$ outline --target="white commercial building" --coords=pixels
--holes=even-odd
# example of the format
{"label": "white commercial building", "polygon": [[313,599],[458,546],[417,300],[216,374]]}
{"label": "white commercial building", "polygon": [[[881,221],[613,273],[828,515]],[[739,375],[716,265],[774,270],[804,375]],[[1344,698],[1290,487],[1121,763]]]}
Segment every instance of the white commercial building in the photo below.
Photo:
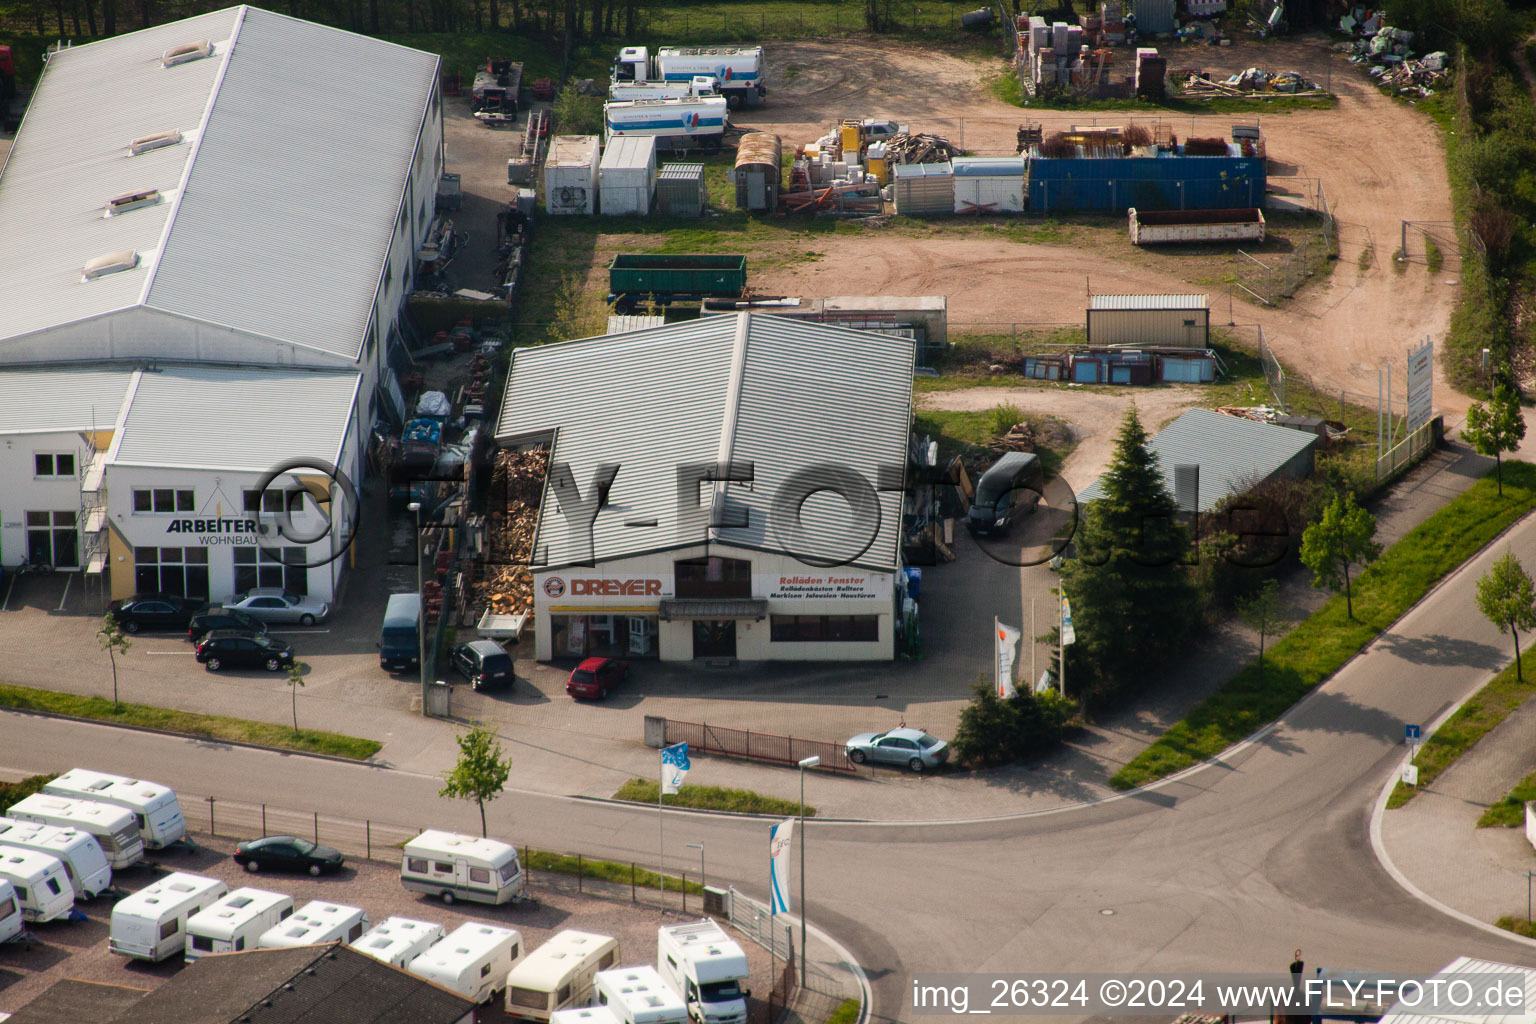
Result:
{"label": "white commercial building", "polygon": [[201,363],[345,370],[361,374],[364,418],[371,421],[378,395],[393,396],[389,360],[419,241],[428,231],[444,161],[438,56],[242,5],[56,52],[47,63],[0,177],[0,296],[0,365]]}
{"label": "white commercial building", "polygon": [[674,325],[514,351],[496,439],[503,448],[547,444],[553,449],[535,545],[535,625],[537,658],[602,655],[759,660],[874,660],[894,657],[903,498],[911,414],[912,345],[905,339],[745,312]]}

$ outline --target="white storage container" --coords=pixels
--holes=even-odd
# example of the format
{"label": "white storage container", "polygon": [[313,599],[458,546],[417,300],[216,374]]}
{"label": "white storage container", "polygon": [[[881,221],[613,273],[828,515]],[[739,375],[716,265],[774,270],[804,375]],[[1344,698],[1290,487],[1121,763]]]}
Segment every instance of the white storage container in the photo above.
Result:
{"label": "white storage container", "polygon": [[558,136],[551,140],[544,170],[544,192],[546,212],[552,215],[591,214],[595,212],[598,191],[599,157],[599,144],[597,136]]}
{"label": "white storage container", "polygon": [[1025,158],[1019,157],[957,157],[952,162],[954,189],[954,213],[1013,213],[1024,211],[1027,194],[1025,186]]}
{"label": "white storage container", "polygon": [[617,136],[611,138],[602,156],[599,171],[599,211],[606,215],[649,215],[656,177],[656,138],[641,136]]}

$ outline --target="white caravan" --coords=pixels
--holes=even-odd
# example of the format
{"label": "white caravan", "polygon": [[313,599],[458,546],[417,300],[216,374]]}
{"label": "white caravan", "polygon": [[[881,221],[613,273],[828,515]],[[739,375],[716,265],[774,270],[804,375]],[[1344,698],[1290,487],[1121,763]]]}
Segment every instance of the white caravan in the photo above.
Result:
{"label": "white caravan", "polygon": [[689,1012],[680,995],[667,984],[657,970],[647,965],[598,973],[595,983],[595,996],[599,1004],[607,1008],[624,1024],[689,1024]]}
{"label": "white caravan", "polygon": [[402,917],[389,917],[350,945],[358,951],[400,968],[407,968],[412,961],[445,936],[445,930],[441,925]]}
{"label": "white caravan", "polygon": [[11,819],[75,829],[92,835],[99,843],[113,870],[120,870],[143,860],[144,847],[132,814],[123,808],[95,801],[70,798],[39,792],[27,797],[10,807],[5,813]]}
{"label": "white caravan", "polygon": [[274,948],[313,945],[338,941],[352,942],[360,938],[367,929],[368,917],[365,911],[359,908],[319,901],[310,901],[285,920],[263,933],[257,941],[257,948]]}
{"label": "white caravan", "polygon": [[18,896],[13,885],[8,880],[0,879],[0,944],[7,942],[21,934],[24,928],[24,917]]}
{"label": "white caravan", "polygon": [[0,879],[7,881],[14,887],[25,920],[41,923],[67,917],[74,908],[74,892],[62,862],[57,858],[48,854],[17,847],[0,845]]}
{"label": "white caravan", "polygon": [[220,880],[177,871],[118,901],[113,907],[110,920],[109,951],[134,959],[158,962],[185,951],[186,931],[190,918],[211,906],[228,892],[226,884]]}
{"label": "white caravan", "polygon": [[745,998],[750,994],[744,985],[750,974],[746,956],[739,945],[727,937],[714,921],[706,919],[698,922],[659,927],[658,932],[658,970],[685,1002],[690,1016],[701,1024],[745,1024],[747,1017]]}
{"label": "white caravan", "polygon": [[470,921],[456,929],[413,960],[407,968],[410,973],[456,992],[478,1003],[488,1003],[505,982],[513,964],[520,956],[522,942],[519,931],[478,921]]}
{"label": "white caravan", "polygon": [[0,843],[47,853],[61,860],[78,898],[93,899],[111,887],[112,874],[110,866],[97,840],[89,834],[76,830],[0,817]]}
{"label": "white caravan", "polygon": [[550,1024],[621,1024],[619,1017],[608,1008],[603,1006],[587,1007],[557,1011],[550,1017]]}
{"label": "white caravan", "polygon": [[507,977],[506,996],[506,1014],[517,1019],[541,1022],[549,1021],[553,1012],[590,1003],[596,974],[614,967],[619,960],[618,941],[608,936],[568,929],[559,932],[517,964]]}
{"label": "white caravan", "polygon": [[506,903],[522,893],[525,881],[516,847],[496,840],[429,829],[404,845],[402,859],[401,882],[406,889],[438,896],[448,905],[459,899],[494,904]]}
{"label": "white caravan", "polygon": [[256,947],[257,940],[269,929],[293,914],[293,902],[290,896],[243,886],[226,894],[211,906],[191,917],[186,926],[185,959],[188,964],[208,954],[234,952]]}
{"label": "white caravan", "polygon": [[62,796],[93,800],[122,807],[134,815],[136,826],[145,845],[153,849],[162,848],[184,838],[186,831],[185,821],[175,792],[168,787],[156,783],[84,769],[76,768],[45,784],[43,791]]}

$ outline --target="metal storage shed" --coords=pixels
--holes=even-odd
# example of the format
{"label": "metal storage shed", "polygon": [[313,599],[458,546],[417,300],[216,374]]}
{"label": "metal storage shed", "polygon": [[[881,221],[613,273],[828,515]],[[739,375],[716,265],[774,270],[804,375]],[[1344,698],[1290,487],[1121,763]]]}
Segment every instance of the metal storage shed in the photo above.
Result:
{"label": "metal storage shed", "polygon": [[1169,152],[1154,156],[1100,157],[1043,157],[1033,150],[1028,167],[1029,209],[1041,212],[1076,210],[1168,210],[1262,208],[1267,184],[1266,159],[1240,156],[1241,148],[1233,145],[1228,156],[1186,156]]}
{"label": "metal storage shed", "polygon": [[599,169],[599,211],[606,215],[645,215],[649,214],[656,175],[656,141],[653,137],[621,136],[610,140],[603,153]]}
{"label": "metal storage shed", "polygon": [[1123,346],[1143,348],[1192,348],[1204,350],[1209,347],[1209,296],[1202,294],[1137,295],[1090,295],[1087,313],[1087,345],[1092,348]]}
{"label": "metal storage shed", "polygon": [[[1300,479],[1312,473],[1316,434],[1201,409],[1190,409],[1149,440],[1148,447],[1157,455],[1159,469],[1169,493],[1174,495],[1182,508],[1207,512],[1228,495],[1239,493],[1260,482],[1282,476]],[[1198,475],[1191,483],[1191,493],[1180,494],[1175,484],[1178,469],[1197,466]],[[1103,496],[1103,476],[1078,495],[1078,503],[1085,504]]]}
{"label": "metal storage shed", "polygon": [[893,168],[895,205],[898,214],[912,216],[952,213],[954,209],[955,190],[952,164],[947,162],[899,165]]}
{"label": "metal storage shed", "polygon": [[674,163],[663,165],[658,173],[655,198],[655,210],[658,215],[683,218],[700,218],[707,205],[707,195],[704,177],[704,165],[695,163]]}
{"label": "metal storage shed", "polygon": [[777,208],[782,176],[782,142],[778,136],[764,132],[753,132],[743,136],[739,142],[733,177],[736,188],[736,207],[752,211],[772,211]]}
{"label": "metal storage shed", "polygon": [[1023,212],[1027,198],[1025,183],[1025,160],[1021,157],[957,157],[952,162],[954,197],[954,213],[984,212],[988,213]]}

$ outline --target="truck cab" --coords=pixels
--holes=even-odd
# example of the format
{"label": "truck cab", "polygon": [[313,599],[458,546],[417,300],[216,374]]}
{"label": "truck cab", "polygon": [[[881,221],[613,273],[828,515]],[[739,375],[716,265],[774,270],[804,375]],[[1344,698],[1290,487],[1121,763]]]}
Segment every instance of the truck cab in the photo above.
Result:
{"label": "truck cab", "polygon": [[610,75],[612,81],[616,83],[626,82],[643,83],[648,81],[649,56],[647,47],[622,47]]}

